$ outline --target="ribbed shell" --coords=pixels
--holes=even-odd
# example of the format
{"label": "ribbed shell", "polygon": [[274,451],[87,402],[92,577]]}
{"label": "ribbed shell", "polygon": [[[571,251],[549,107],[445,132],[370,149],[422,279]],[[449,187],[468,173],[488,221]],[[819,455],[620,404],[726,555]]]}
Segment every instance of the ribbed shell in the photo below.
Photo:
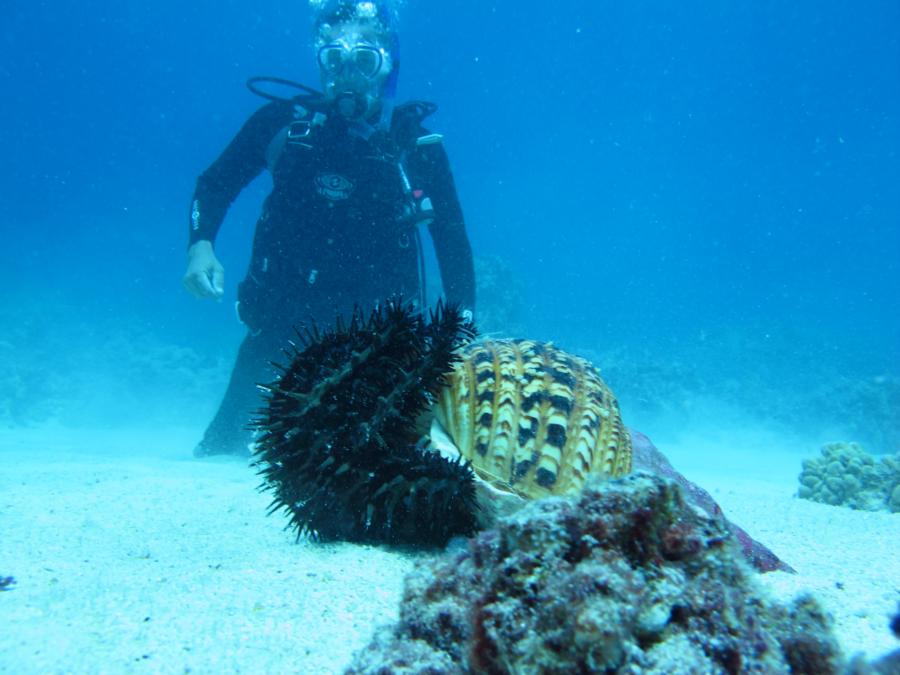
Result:
{"label": "ribbed shell", "polygon": [[621,420],[618,403],[594,367],[586,360],[559,350],[551,344],[525,340],[485,340],[466,346],[437,403],[436,416],[463,456],[469,460],[478,475],[495,486],[531,498],[567,494],[580,490],[589,474],[617,477],[630,472],[632,452],[629,435]]}

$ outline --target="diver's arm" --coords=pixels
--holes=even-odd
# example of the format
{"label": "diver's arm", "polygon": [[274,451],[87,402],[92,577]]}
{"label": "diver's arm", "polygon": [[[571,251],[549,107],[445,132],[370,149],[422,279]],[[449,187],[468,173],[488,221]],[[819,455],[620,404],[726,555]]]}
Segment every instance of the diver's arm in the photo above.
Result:
{"label": "diver's arm", "polygon": [[422,178],[426,195],[431,199],[435,217],[429,228],[438,261],[445,293],[448,301],[460,304],[463,309],[475,312],[475,280],[473,258],[462,212],[448,158],[441,142],[429,145],[421,146],[417,155],[417,172]]}
{"label": "diver's arm", "polygon": [[238,195],[266,166],[266,150],[273,137],[290,120],[288,104],[280,101],[265,105],[253,114],[221,154],[198,178],[191,206],[189,244],[193,244],[200,240],[214,241],[219,228],[231,204]]}
{"label": "diver's arm", "polygon": [[185,288],[199,298],[220,298],[224,292],[224,269],[215,256],[213,248],[216,235],[231,204],[238,195],[266,166],[266,150],[273,137],[290,119],[290,106],[283,102],[275,102],[261,108],[251,116],[231,142],[210,167],[199,176],[192,200],[189,221],[189,245],[187,270],[183,278]]}

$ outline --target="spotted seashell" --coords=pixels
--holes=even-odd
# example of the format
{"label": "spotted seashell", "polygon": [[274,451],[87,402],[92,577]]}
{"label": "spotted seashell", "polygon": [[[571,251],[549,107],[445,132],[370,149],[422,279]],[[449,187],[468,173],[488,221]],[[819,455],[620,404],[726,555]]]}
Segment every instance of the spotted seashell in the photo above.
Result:
{"label": "spotted seashell", "polygon": [[617,402],[595,368],[586,360],[559,350],[551,344],[527,340],[484,340],[467,346],[439,396],[436,407],[436,418],[460,453],[471,462],[477,476],[494,488],[528,498],[570,494],[581,489],[589,475],[616,477],[630,472],[632,455],[630,437],[622,422]]}

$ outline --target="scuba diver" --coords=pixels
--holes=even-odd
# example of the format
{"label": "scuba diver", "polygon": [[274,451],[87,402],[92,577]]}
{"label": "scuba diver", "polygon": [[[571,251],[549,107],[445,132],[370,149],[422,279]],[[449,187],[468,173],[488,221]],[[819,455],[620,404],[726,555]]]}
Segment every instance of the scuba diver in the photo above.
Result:
{"label": "scuba diver", "polygon": [[[271,100],[251,116],[224,151],[198,178],[190,210],[188,264],[183,286],[198,298],[222,298],[225,273],[214,252],[215,237],[233,199],[266,168],[274,182],[256,225],[248,273],[238,287],[237,315],[249,330],[240,347],[224,399],[193,454],[249,454],[253,436],[247,425],[262,403],[256,385],[274,380],[271,362],[278,362],[296,327],[307,325],[332,326],[336,316],[349,317],[355,306],[367,307],[396,294],[424,305],[424,266],[419,226],[426,224],[433,242],[446,298],[471,314],[476,300],[472,253],[442,137],[427,130],[422,123],[437,107],[425,101],[391,105],[400,63],[395,17],[384,1],[323,0],[314,12],[314,43],[323,92],[275,78],[253,78],[247,86]],[[278,98],[259,88],[272,82],[299,87],[304,93],[289,99]]]}

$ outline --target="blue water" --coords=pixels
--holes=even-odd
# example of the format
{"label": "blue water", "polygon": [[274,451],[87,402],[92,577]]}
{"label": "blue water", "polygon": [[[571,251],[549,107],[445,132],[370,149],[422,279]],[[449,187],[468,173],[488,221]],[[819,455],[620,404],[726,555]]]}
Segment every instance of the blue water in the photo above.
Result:
{"label": "blue water", "polygon": [[[431,125],[445,135],[476,256],[503,259],[517,297],[482,296],[484,318],[502,301],[515,307],[516,330],[595,357],[619,392],[626,418],[661,428],[666,411],[677,418],[683,397],[713,399],[818,437],[836,429],[885,452],[900,441],[900,120],[900,5],[894,0],[871,0],[858,9],[836,0],[701,2],[499,2],[411,0],[402,10],[400,99],[424,98],[441,105]],[[0,32],[0,186],[0,358],[0,421],[7,425],[117,423],[167,420],[198,425],[213,411],[241,331],[231,309],[267,180],[259,180],[235,203],[216,245],[228,277],[224,303],[198,303],[181,289],[189,202],[196,176],[212,161],[260,101],[243,88],[246,77],[269,73],[316,84],[306,3],[277,0],[252,8],[248,2],[10,2]]]}

